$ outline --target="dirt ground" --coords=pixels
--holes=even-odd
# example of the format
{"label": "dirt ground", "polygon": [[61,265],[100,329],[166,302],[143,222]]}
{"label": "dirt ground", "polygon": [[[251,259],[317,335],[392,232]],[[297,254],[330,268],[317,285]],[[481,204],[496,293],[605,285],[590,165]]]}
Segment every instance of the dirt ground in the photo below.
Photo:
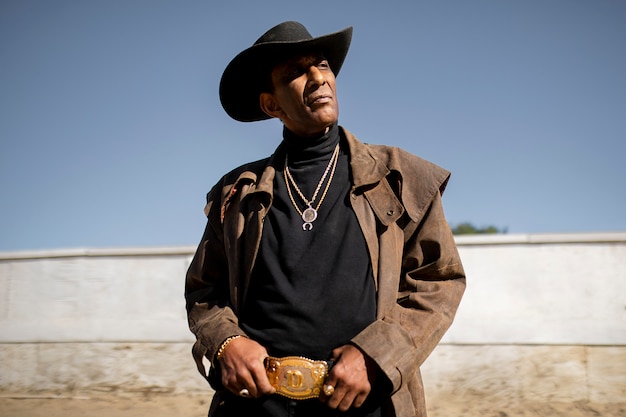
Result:
{"label": "dirt ground", "polygon": [[[204,396],[196,395],[146,394],[125,395],[100,393],[61,395],[0,393],[0,417],[170,417],[206,417],[211,395]],[[429,407],[429,417],[528,417],[532,416],[551,417],[626,417],[626,402],[618,404],[561,403],[541,404],[525,404],[521,406],[499,406],[486,400],[481,404],[454,403],[453,401],[440,402]]]}

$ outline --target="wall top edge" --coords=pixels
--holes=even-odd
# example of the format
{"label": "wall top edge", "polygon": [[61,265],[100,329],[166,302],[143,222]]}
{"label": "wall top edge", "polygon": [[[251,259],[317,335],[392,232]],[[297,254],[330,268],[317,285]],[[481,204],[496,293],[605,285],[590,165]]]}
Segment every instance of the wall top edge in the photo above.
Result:
{"label": "wall top edge", "polygon": [[33,259],[54,258],[89,257],[109,257],[132,256],[192,256],[195,252],[196,246],[165,246],[163,247],[122,247],[100,248],[80,248],[58,249],[43,250],[23,251],[12,251],[0,252],[0,261],[5,260]]}
{"label": "wall top edge", "polygon": [[617,231],[619,232],[598,232],[576,233],[547,233],[525,234],[487,234],[465,235],[456,236],[455,239],[458,246],[487,245],[502,245],[525,244],[563,244],[586,243],[626,243],[626,232]]}
{"label": "wall top edge", "polygon": [[[585,243],[626,243],[626,231],[624,232],[602,232],[580,233],[494,234],[461,235],[454,237],[458,246],[489,245],[534,244]],[[190,256],[194,254],[197,246],[164,246],[162,247],[122,247],[100,248],[80,248],[16,251],[0,251],[0,261],[7,260],[57,258],[82,257],[107,257],[130,256]]]}

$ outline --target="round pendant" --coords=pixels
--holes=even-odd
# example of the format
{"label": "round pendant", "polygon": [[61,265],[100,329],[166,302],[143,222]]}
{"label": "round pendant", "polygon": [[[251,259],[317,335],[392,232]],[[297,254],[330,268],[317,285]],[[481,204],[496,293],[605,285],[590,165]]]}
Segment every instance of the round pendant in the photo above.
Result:
{"label": "round pendant", "polygon": [[316,220],[317,216],[317,211],[313,208],[309,206],[302,214],[302,218],[305,223],[309,223],[309,224]]}

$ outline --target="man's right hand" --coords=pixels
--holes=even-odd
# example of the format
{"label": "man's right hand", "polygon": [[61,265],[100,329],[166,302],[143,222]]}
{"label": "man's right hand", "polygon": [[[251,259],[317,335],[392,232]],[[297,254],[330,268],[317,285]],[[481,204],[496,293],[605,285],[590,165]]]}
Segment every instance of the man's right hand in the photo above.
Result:
{"label": "man's right hand", "polygon": [[220,358],[221,374],[222,385],[234,394],[239,395],[242,389],[247,389],[249,393],[250,397],[257,398],[263,395],[270,395],[276,392],[275,388],[271,386],[270,382],[267,376],[264,364],[264,359],[269,356],[267,350],[257,342],[245,337],[240,337],[228,343]]}

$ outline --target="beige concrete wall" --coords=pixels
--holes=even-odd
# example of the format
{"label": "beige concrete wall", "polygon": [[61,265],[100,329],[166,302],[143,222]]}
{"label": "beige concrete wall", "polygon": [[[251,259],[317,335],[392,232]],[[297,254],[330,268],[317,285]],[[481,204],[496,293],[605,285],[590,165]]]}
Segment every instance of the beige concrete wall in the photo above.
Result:
{"label": "beige concrete wall", "polygon": [[468,286],[453,328],[446,336],[446,341],[454,343],[509,344],[626,345],[626,233],[607,234],[517,235],[473,236],[458,238],[459,250],[468,276]]}
{"label": "beige concrete wall", "polygon": [[599,404],[616,403],[626,403],[626,350],[623,346],[518,345],[439,345],[423,367],[427,398],[434,403],[444,398],[446,402],[453,401],[459,403],[475,404],[487,401],[500,407],[509,406],[515,410],[525,403],[554,403],[587,402]]}
{"label": "beige concrete wall", "polygon": [[[455,323],[423,368],[429,398],[464,401],[479,398],[509,404],[531,401],[588,401],[620,404],[626,397],[626,233],[570,235],[513,235],[464,237],[457,239],[468,277],[468,288]],[[206,392],[207,388],[190,357],[192,338],[187,329],[183,301],[183,278],[194,248],[149,248],[54,251],[0,254],[0,389],[7,391],[41,391]]]}
{"label": "beige concrete wall", "polygon": [[[500,345],[460,345],[440,344],[422,368],[427,397],[432,404],[453,402],[477,405],[487,401],[491,404],[514,409],[525,403],[548,403],[589,402],[599,404],[626,403],[626,397],[626,349],[622,346]],[[1,390],[11,392],[32,392],[41,391],[59,393],[76,392],[198,394],[211,395],[208,386],[196,370],[190,356],[190,345],[186,343],[36,343],[0,345],[0,360],[3,368],[0,376]]]}

